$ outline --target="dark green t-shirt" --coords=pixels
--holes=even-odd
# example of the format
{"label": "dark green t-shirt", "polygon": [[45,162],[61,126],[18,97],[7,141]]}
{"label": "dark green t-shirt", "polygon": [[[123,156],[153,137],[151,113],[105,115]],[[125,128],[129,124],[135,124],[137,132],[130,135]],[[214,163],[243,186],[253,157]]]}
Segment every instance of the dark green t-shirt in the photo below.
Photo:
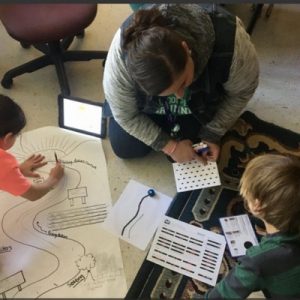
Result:
{"label": "dark green t-shirt", "polygon": [[[184,115],[188,115],[192,113],[188,105],[189,101],[191,100],[191,96],[190,91],[187,87],[185,90],[184,96],[182,98],[178,98],[174,95],[170,95],[164,98],[167,102],[167,106],[168,106],[171,113],[175,116]],[[162,98],[160,96],[158,103],[157,109],[155,113],[161,115],[165,115],[166,113]]]}
{"label": "dark green t-shirt", "polygon": [[261,242],[256,246],[251,247],[247,250],[246,255],[240,258],[235,268],[220,282],[210,291],[205,295],[205,299],[244,299],[252,292],[262,290],[266,297],[285,299],[291,298],[296,299],[300,299],[300,234],[291,235],[276,233],[262,238]]}

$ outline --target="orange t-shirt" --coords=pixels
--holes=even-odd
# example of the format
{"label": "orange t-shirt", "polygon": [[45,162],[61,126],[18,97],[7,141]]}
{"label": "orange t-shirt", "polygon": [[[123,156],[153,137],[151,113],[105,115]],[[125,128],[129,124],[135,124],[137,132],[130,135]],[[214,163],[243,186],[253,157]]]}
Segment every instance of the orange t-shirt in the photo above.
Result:
{"label": "orange t-shirt", "polygon": [[0,190],[6,191],[16,196],[24,194],[30,187],[31,183],[21,172],[19,168],[19,164],[14,156],[2,149],[0,149]]}

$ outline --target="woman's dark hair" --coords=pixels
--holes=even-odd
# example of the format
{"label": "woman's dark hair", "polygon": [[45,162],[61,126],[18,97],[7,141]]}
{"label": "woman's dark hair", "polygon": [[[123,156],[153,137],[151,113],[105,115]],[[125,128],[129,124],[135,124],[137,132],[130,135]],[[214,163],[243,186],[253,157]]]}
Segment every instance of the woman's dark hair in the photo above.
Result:
{"label": "woman's dark hair", "polygon": [[19,133],[25,126],[26,124],[26,120],[25,115],[21,107],[10,98],[6,96],[0,94],[0,138],[4,137],[5,135],[9,133],[13,133],[15,135]]}
{"label": "woman's dark hair", "polygon": [[127,51],[126,62],[127,67],[132,77],[142,89],[149,95],[158,95],[172,85],[177,75],[183,72],[187,61],[187,54],[181,43],[183,39],[174,31],[166,18],[162,15],[158,9],[154,8],[147,10],[139,9],[133,17],[134,19],[132,25],[125,30],[123,37],[123,48]]}

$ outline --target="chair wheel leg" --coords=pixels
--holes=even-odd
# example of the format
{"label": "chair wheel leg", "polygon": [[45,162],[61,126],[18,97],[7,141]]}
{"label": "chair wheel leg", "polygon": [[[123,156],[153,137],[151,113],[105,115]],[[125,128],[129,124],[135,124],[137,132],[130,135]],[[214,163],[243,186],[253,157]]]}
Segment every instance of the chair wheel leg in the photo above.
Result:
{"label": "chair wheel leg", "polygon": [[21,46],[26,49],[29,48],[30,48],[30,44],[25,42],[20,42]]}
{"label": "chair wheel leg", "polygon": [[269,5],[266,11],[265,16],[267,18],[269,18],[272,12],[273,7],[274,5],[273,4],[269,4]]}
{"label": "chair wheel leg", "polygon": [[4,88],[9,89],[10,89],[13,83],[13,80],[10,78],[3,78],[1,82],[1,84]]}
{"label": "chair wheel leg", "polygon": [[77,38],[83,38],[85,35],[85,31],[83,30],[77,34],[76,35]]}

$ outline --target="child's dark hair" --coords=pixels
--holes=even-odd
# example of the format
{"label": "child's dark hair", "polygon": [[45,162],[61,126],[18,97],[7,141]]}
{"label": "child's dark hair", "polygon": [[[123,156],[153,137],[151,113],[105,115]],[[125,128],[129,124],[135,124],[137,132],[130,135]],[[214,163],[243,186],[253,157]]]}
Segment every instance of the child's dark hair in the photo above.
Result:
{"label": "child's dark hair", "polygon": [[24,113],[21,107],[10,98],[4,95],[0,94],[0,138],[4,137],[6,134],[11,133],[15,135],[17,134],[25,127],[26,123],[26,118]]}
{"label": "child's dark hair", "polygon": [[183,72],[188,58],[187,54],[181,44],[183,39],[169,27],[169,22],[160,12],[156,7],[148,10],[139,9],[135,14],[133,22],[123,34],[123,48],[127,51],[126,62],[127,67],[132,77],[138,84],[148,95],[157,96],[171,85],[174,81],[176,76]]}

